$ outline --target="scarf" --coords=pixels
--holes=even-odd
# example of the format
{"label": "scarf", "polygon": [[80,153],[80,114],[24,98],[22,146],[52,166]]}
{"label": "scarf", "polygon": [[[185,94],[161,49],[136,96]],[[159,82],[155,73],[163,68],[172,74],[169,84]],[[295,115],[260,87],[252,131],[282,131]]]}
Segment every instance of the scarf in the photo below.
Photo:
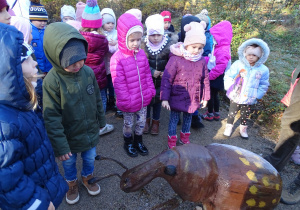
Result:
{"label": "scarf", "polygon": [[162,41],[157,45],[155,45],[149,41],[148,36],[145,38],[147,49],[148,47],[149,52],[153,55],[159,54],[163,49],[166,45],[168,40],[168,37],[165,35],[164,34]]}
{"label": "scarf", "polygon": [[183,44],[181,44],[180,47],[180,51],[183,57],[187,60],[191,61],[196,62],[201,59],[203,51],[203,48],[202,50],[199,54],[195,55],[193,55],[186,50],[185,49]]}

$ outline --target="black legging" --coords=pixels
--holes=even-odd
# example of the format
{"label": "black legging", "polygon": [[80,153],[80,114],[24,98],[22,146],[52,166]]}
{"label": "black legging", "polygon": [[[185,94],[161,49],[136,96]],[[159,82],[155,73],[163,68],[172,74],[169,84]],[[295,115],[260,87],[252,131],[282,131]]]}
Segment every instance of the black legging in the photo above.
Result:
{"label": "black legging", "polygon": [[211,96],[209,101],[208,102],[207,107],[208,105],[208,112],[211,113],[215,112],[219,112],[219,107],[220,103],[219,98],[219,93],[218,95],[219,90],[215,88],[211,87],[210,90],[210,96]]}
{"label": "black legging", "polygon": [[245,120],[249,117],[250,111],[250,105],[242,104],[238,104],[231,101],[230,102],[230,106],[228,115],[227,124],[233,124],[235,116],[240,109],[241,119],[241,125],[247,125],[247,121]]}

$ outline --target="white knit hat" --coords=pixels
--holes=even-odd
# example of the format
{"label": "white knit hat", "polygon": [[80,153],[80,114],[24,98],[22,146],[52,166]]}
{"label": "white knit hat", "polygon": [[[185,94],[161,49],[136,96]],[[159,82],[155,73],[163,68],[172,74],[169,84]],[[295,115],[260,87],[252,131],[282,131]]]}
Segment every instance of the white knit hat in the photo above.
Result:
{"label": "white knit hat", "polygon": [[164,35],[164,18],[159,14],[149,16],[146,20],[145,23],[147,30],[147,36],[157,34]]}
{"label": "white knit hat", "polygon": [[185,47],[192,44],[197,44],[199,43],[204,45],[206,44],[206,40],[205,31],[206,23],[203,21],[199,22],[201,23],[196,22],[192,22],[184,26],[184,31],[186,31],[186,35],[184,41],[184,45]]}
{"label": "white knit hat", "polygon": [[68,5],[64,5],[61,9],[61,19],[62,19],[66,16],[72,17],[74,20],[76,19],[75,10],[72,6]]}

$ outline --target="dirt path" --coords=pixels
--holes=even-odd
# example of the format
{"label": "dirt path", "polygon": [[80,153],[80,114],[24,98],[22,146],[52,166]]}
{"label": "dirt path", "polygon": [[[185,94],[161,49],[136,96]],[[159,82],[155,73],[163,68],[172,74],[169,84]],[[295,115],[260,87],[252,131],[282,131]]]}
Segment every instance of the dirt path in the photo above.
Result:
{"label": "dirt path", "polygon": [[[72,210],[91,209],[91,210],[98,209],[108,210],[109,209],[139,210],[150,209],[160,203],[164,202],[173,197],[175,193],[166,181],[160,178],[155,179],[142,190],[134,193],[127,194],[120,190],[118,177],[113,177],[100,181],[101,190],[101,194],[95,197],[89,196],[85,188],[81,184],[79,189],[80,193],[80,201],[75,205],[70,206],[64,200],[58,209],[61,210],[68,209]],[[167,133],[169,114],[165,109],[162,109],[160,132],[159,136],[143,135],[144,142],[148,147],[150,154],[144,157],[139,155],[137,158],[131,158],[124,153],[123,146],[122,130],[123,120],[114,117],[114,113],[108,111],[107,117],[107,121],[115,126],[113,133],[106,135],[100,138],[100,142],[97,148],[97,152],[103,156],[113,158],[120,161],[125,165],[130,168],[148,160],[158,154],[163,150],[167,148]],[[221,120],[212,122],[204,122],[205,128],[198,130],[191,130],[191,142],[202,145],[206,145],[212,143],[225,143],[247,149],[257,154],[265,155],[270,153],[274,147],[275,143],[267,139],[262,138],[259,134],[259,128],[252,123],[249,127],[249,140],[244,140],[239,137],[238,123],[235,123],[233,136],[228,139],[223,136],[223,133],[226,121],[227,111],[221,109]],[[109,161],[103,161],[95,163],[95,175],[101,176],[116,172],[122,174],[125,170],[116,164]],[[282,177],[284,185],[293,180],[299,172],[300,167],[293,164],[289,164],[282,173]],[[279,204],[276,210],[289,210],[300,209],[300,203],[293,206]],[[178,209],[194,209],[197,205],[191,202],[183,202]],[[81,159],[77,163],[79,169],[81,169]],[[61,173],[63,172],[61,163],[59,163]],[[178,136],[180,128],[178,125]]]}

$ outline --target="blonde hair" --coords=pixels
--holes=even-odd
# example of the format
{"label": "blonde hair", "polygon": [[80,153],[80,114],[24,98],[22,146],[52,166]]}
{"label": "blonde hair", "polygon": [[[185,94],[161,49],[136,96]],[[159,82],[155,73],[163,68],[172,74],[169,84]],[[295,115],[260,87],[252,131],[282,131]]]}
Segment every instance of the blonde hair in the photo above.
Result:
{"label": "blonde hair", "polygon": [[101,29],[101,27],[99,28],[90,28],[82,27],[78,30],[84,32],[91,32],[95,31],[101,35],[105,35]]}
{"label": "blonde hair", "polygon": [[37,108],[38,104],[37,95],[35,91],[35,89],[31,83],[27,78],[23,76],[24,82],[25,82],[25,86],[29,94],[30,98],[30,102],[28,107],[27,108],[31,110],[35,110]]}

